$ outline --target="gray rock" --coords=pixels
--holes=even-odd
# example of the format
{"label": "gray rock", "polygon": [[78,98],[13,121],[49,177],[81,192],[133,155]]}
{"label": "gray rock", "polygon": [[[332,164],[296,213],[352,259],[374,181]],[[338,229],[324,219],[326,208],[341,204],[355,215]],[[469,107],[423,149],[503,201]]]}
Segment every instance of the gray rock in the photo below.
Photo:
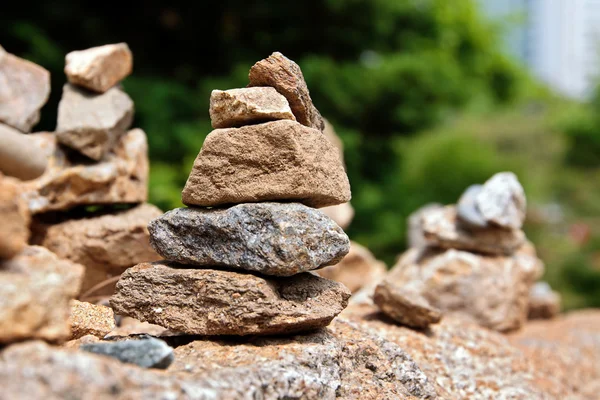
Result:
{"label": "gray rock", "polygon": [[115,358],[123,362],[137,365],[141,367],[148,368],[166,369],[174,360],[174,354],[173,349],[164,341],[145,335],[138,340],[134,339],[119,341],[105,342],[85,343],[80,346],[80,349],[92,353],[104,355]]}
{"label": "gray rock", "polygon": [[188,265],[211,266],[220,266],[258,272],[268,275],[288,276],[338,263],[349,251],[350,243],[348,237],[336,223],[320,211],[297,203],[246,203],[223,209],[180,208],[173,210],[150,222],[149,227],[151,244],[159,254],[168,260]]}
{"label": "gray rock", "polygon": [[477,197],[482,189],[482,185],[470,185],[461,196],[457,204],[457,218],[463,223],[474,228],[483,228],[488,227],[488,223],[477,207],[476,202]]}
{"label": "gray rock", "polygon": [[478,210],[486,221],[491,224],[508,229],[520,229],[525,219],[526,211],[526,199],[524,191],[515,174],[511,172],[502,172],[495,175],[486,182],[476,197],[475,204]]}

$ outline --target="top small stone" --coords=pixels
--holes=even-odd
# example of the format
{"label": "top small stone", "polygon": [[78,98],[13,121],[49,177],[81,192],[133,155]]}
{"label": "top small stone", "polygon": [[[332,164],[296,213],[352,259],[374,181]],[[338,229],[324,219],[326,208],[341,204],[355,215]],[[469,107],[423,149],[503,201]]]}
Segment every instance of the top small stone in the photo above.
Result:
{"label": "top small stone", "polygon": [[67,76],[68,81],[73,84],[84,87],[95,92],[104,93],[131,73],[132,69],[133,61],[132,53],[126,43],[119,43],[90,48],[80,51],[74,51],[67,54],[65,59],[66,63],[64,71]]}
{"label": "top small stone", "polygon": [[267,58],[258,62],[250,69],[249,76],[249,87],[260,86],[269,86],[273,87],[288,100],[292,111],[298,122],[306,126],[317,129],[321,131],[324,129],[324,122],[319,112],[315,107],[312,102],[309,91],[300,68],[296,63],[289,59],[279,52],[276,52]]}
{"label": "top small stone", "polygon": [[515,174],[511,172],[502,172],[495,175],[487,181],[485,183],[475,198],[475,205],[485,220],[490,224],[509,229],[521,229],[526,215],[526,199],[524,191]]}
{"label": "top small stone", "polygon": [[283,119],[296,120],[285,97],[277,92],[273,87],[253,87],[252,88],[234,89],[225,91],[217,90],[212,90],[210,101],[210,115],[213,128],[224,128],[237,127],[253,123],[257,123]]}

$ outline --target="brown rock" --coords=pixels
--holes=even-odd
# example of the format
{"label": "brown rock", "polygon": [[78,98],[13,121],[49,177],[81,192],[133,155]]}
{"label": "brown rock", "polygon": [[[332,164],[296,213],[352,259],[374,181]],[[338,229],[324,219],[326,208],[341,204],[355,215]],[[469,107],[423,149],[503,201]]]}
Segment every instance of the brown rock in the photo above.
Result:
{"label": "brown rock", "polygon": [[0,173],[0,217],[3,225],[0,231],[0,259],[13,257],[21,251],[27,244],[29,236],[29,214],[23,201],[20,196],[21,191],[19,183],[16,179],[5,177]]}
{"label": "brown rock", "polygon": [[62,149],[57,146],[55,135],[44,133],[32,135],[50,155],[49,166],[45,174],[35,180],[26,183],[24,196],[29,209],[33,214],[50,211],[65,210],[78,205],[129,203],[145,202],[147,198],[148,163],[147,154],[147,143],[145,133],[139,129],[133,129],[119,139],[116,147],[100,163],[73,163]]}
{"label": "brown rock", "polygon": [[552,290],[547,282],[537,282],[530,288],[528,306],[528,319],[550,319],[555,317],[560,313],[561,305],[561,298],[560,294]]}
{"label": "brown rock", "polygon": [[101,338],[105,336],[115,328],[115,320],[113,310],[108,307],[75,300],[72,300],[71,305],[70,317],[69,321],[71,326],[71,340],[80,338],[87,335],[92,335]]}
{"label": "brown rock", "polygon": [[46,249],[38,246],[29,246],[11,260],[0,261],[0,343],[6,343],[26,339],[36,338],[51,341],[59,341],[67,339],[70,335],[70,328],[68,322],[70,309],[69,302],[78,293],[83,271],[83,267],[70,261],[62,260]]}
{"label": "brown rock", "polygon": [[324,127],[323,119],[318,111],[314,106],[300,67],[293,61],[289,59],[279,52],[274,52],[271,56],[254,64],[249,73],[249,86],[269,86],[273,87],[287,99],[292,110],[298,122],[306,126],[323,131]]}
{"label": "brown rock", "polygon": [[440,309],[444,315],[459,314],[491,329],[502,331],[507,331],[519,328],[526,321],[529,288],[543,271],[543,264],[534,256],[520,252],[508,257],[479,255],[457,250],[413,249],[402,255],[395,267],[390,272],[387,279],[399,286],[410,284],[418,287],[422,296],[434,307]]}
{"label": "brown rock", "polygon": [[118,87],[114,87],[102,94],[95,94],[68,84],[63,87],[63,94],[59,106],[56,133],[59,142],[97,161],[103,158],[106,153],[114,147],[118,140],[130,127],[133,120],[134,106],[132,101],[127,94]]}
{"label": "brown rock", "polygon": [[133,65],[133,56],[126,42],[95,47],[79,51],[72,51],[66,55],[64,71],[68,80],[72,84],[77,85],[96,92],[104,93],[131,73]]}
{"label": "brown rock", "polygon": [[217,90],[212,90],[210,101],[210,115],[213,128],[224,128],[237,127],[257,123],[284,119],[295,120],[287,100],[272,87],[251,87],[253,88],[233,89],[225,91]]}
{"label": "brown rock", "polygon": [[350,186],[346,174],[334,148],[320,132],[306,127],[294,121],[283,120],[238,128],[220,129],[211,132],[206,139],[182,193],[183,203],[187,205],[212,206],[250,202],[275,201],[287,200],[300,202],[311,207],[321,207],[343,203],[350,200]]}
{"label": "brown rock", "polygon": [[521,246],[523,245],[526,239],[524,233],[520,230],[513,230],[498,228],[493,228],[472,230],[460,224],[457,219],[456,207],[452,206],[447,206],[442,208],[433,208],[423,213],[421,219],[424,238],[428,244],[445,248],[451,248],[491,254],[511,254]]}
{"label": "brown rock", "polygon": [[325,207],[321,209],[322,212],[337,223],[342,229],[347,229],[353,219],[354,215],[354,210],[352,205],[348,202],[337,205]]}
{"label": "brown rock", "polygon": [[431,306],[427,300],[420,294],[419,290],[411,290],[410,285],[398,286],[388,280],[384,280],[377,285],[373,298],[374,302],[386,315],[400,323],[415,328],[425,328],[431,324],[439,322],[442,318],[442,314],[440,310]]}
{"label": "brown rock", "polygon": [[114,337],[146,334],[149,335],[158,337],[165,336],[170,336],[177,335],[177,333],[172,332],[163,327],[145,322],[140,321],[134,318],[118,316],[119,323],[118,326],[113,329],[108,335],[110,337]]}
{"label": "brown rock", "polygon": [[24,132],[29,132],[34,125],[39,121],[40,110],[48,99],[50,92],[50,73],[40,66],[6,52],[0,46],[0,121]]}
{"label": "brown rock", "polygon": [[344,284],[353,294],[363,287],[370,285],[379,281],[385,276],[387,268],[384,263],[376,259],[368,249],[354,242],[350,242],[350,252],[338,264],[320,269],[315,271],[319,276],[339,282]]}
{"label": "brown rock", "polygon": [[162,326],[178,332],[203,335],[241,335],[290,333],[310,330],[325,326],[346,306],[350,294],[344,286],[309,273],[299,274],[289,278],[264,278],[254,275],[228,271],[204,269],[199,270],[185,269],[169,262],[141,263],[127,270],[122,276],[116,287],[116,293],[111,299],[111,305],[117,314],[128,316]]}
{"label": "brown rock", "polygon": [[[71,219],[54,225],[46,226],[43,233],[38,238],[36,242],[52,251],[60,257],[85,266],[85,274],[81,290],[83,294],[96,285],[106,280],[119,275],[128,268],[140,262],[153,261],[160,259],[149,243],[149,234],[147,226],[151,220],[162,215],[161,209],[149,204],[143,204],[133,208],[115,213],[79,219]],[[88,295],[111,295],[114,291],[115,282]]]}

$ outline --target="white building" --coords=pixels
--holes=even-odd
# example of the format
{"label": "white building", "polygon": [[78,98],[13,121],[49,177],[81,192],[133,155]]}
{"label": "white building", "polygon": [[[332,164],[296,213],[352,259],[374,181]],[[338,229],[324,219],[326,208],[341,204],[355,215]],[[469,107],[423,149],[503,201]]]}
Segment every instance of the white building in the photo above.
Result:
{"label": "white building", "polygon": [[585,98],[594,86],[600,71],[600,0],[480,0],[484,11],[493,18],[510,18],[518,20],[507,33],[506,40],[509,51],[528,66],[535,76],[544,81],[559,92],[574,98]]}

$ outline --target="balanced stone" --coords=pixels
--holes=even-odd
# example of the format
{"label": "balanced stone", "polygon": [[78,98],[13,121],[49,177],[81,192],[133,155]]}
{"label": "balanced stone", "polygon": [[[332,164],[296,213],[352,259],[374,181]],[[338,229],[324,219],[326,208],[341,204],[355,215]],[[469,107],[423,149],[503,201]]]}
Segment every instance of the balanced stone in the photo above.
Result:
{"label": "balanced stone", "polygon": [[0,121],[17,129],[24,132],[29,132],[34,125],[39,121],[40,110],[48,99],[50,92],[50,73],[40,66],[8,53],[0,45]]}
{"label": "balanced stone", "polygon": [[299,122],[304,125],[322,131],[324,128],[324,122],[319,112],[315,107],[312,102],[309,91],[300,68],[295,62],[289,59],[279,52],[276,52],[267,58],[258,62],[250,69],[249,76],[249,86],[269,86],[273,87],[287,99],[292,111]]}
{"label": "balanced stone", "polygon": [[511,254],[522,245],[524,244],[526,239],[524,234],[521,230],[515,229],[506,229],[494,227],[487,229],[469,229],[461,225],[457,218],[457,212],[455,206],[447,206],[442,208],[435,208],[425,211],[422,215],[421,219],[423,236],[428,244],[445,248],[451,248],[493,254]]}
{"label": "balanced stone", "polygon": [[511,172],[504,172],[496,174],[485,183],[476,197],[476,206],[483,217],[489,223],[507,229],[519,229],[522,227],[526,213],[526,200],[523,188],[519,182],[515,174]]}
{"label": "balanced stone", "polygon": [[13,257],[21,251],[27,244],[30,235],[29,228],[29,214],[25,204],[20,197],[19,181],[13,178],[5,177],[0,172],[0,218],[2,221],[2,227],[0,230],[0,259]]}
{"label": "balanced stone", "polygon": [[105,92],[130,74],[132,70],[133,58],[131,51],[126,43],[118,43],[90,48],[85,50],[71,52],[66,55],[64,71],[69,82],[75,85],[81,86],[93,91],[101,93]]}
{"label": "balanced stone", "polygon": [[160,255],[169,260],[184,264],[204,266],[220,266],[257,272],[268,275],[288,276],[337,263],[348,253],[350,244],[348,237],[336,223],[318,210],[296,203],[246,203],[223,209],[181,208],[169,211],[149,224],[152,245]]}
{"label": "balanced stone", "polygon": [[68,84],[63,87],[63,95],[59,104],[57,128],[57,137],[60,143],[77,150],[83,154],[95,160],[100,160],[108,151],[112,149],[119,138],[127,131],[133,121],[134,106],[132,101],[127,94],[118,87],[114,87],[102,94],[95,94]]}
{"label": "balanced stone", "polygon": [[481,192],[482,188],[482,185],[470,185],[460,197],[456,207],[457,211],[457,218],[463,223],[474,228],[484,228],[488,227],[488,221],[483,216],[479,210],[476,203],[477,197]]}
{"label": "balanced stone", "polygon": [[109,307],[76,300],[72,300],[69,321],[71,329],[71,340],[80,338],[87,335],[92,335],[96,337],[102,338],[112,331],[115,327],[115,318],[113,310]]}
{"label": "balanced stone", "polygon": [[273,87],[253,87],[251,88],[233,89],[225,91],[217,90],[212,90],[210,101],[210,115],[213,128],[222,128],[237,127],[250,124],[285,119],[296,120],[285,97],[277,92]]}
{"label": "balanced stone", "polygon": [[89,343],[85,343],[80,346],[81,350],[92,353],[104,355],[115,358],[125,363],[134,364],[144,368],[148,368],[167,369],[174,359],[173,348],[162,340],[149,336],[145,336],[139,339],[131,339],[119,341]]}
{"label": "balanced stone", "polygon": [[289,120],[282,120],[238,128],[216,129],[208,135],[196,160],[182,194],[183,203],[187,205],[212,206],[250,202],[273,201],[297,201],[311,207],[321,207],[339,204],[349,201],[351,197],[348,179],[335,147],[318,131]]}
{"label": "balanced stone", "polygon": [[268,278],[246,273],[208,269],[183,269],[179,264],[164,262],[140,264],[127,270],[118,282],[115,295],[109,301],[117,314],[129,316],[187,334],[210,335],[240,335],[292,333],[311,330],[325,326],[346,307],[350,293],[342,284],[319,277],[310,273],[304,273],[291,277]]}

